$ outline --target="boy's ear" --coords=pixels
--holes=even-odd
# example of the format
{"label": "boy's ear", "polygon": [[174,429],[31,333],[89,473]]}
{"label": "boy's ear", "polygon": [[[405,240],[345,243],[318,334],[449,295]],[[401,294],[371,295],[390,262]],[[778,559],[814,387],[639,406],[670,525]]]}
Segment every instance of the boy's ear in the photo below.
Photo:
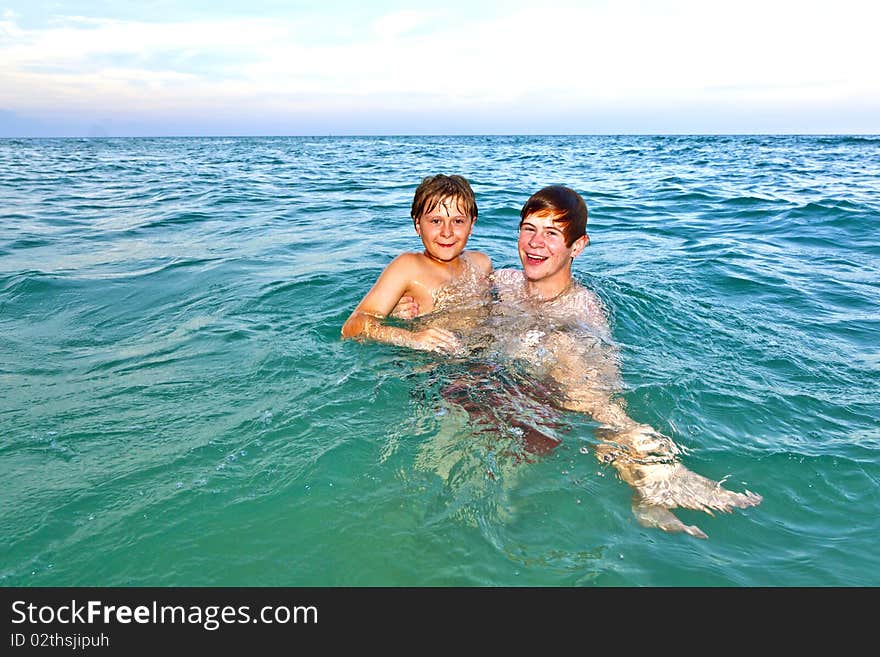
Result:
{"label": "boy's ear", "polygon": [[586,233],[584,235],[575,240],[574,244],[572,246],[572,252],[571,257],[573,258],[577,256],[582,252],[584,248],[589,245],[589,237]]}
{"label": "boy's ear", "polygon": [[419,237],[421,236],[419,223],[417,219],[413,219],[414,228],[416,232]]}

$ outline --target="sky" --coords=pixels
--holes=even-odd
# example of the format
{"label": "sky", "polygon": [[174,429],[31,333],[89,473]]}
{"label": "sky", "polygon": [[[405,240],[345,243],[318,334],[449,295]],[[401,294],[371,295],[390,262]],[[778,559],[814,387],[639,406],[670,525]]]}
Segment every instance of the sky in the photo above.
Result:
{"label": "sky", "polygon": [[880,4],[874,0],[719,0],[445,1],[441,2],[252,0],[82,0],[78,1],[0,0],[0,137],[49,136],[548,134],[880,134],[880,54],[875,35],[880,19]]}

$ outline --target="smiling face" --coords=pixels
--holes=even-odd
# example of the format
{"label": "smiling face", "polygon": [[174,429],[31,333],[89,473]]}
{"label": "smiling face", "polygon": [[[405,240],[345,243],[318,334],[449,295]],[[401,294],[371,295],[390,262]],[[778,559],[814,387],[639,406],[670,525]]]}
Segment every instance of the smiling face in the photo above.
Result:
{"label": "smiling face", "polygon": [[554,296],[563,290],[571,280],[571,260],[578,255],[588,243],[588,237],[584,235],[575,240],[570,247],[567,243],[562,227],[554,221],[554,213],[543,211],[527,215],[520,223],[518,249],[524,272],[530,288],[547,298]]}
{"label": "smiling face", "polygon": [[415,228],[425,247],[426,254],[434,260],[445,263],[455,260],[464,249],[473,228],[475,218],[468,215],[462,205],[451,198],[441,200],[431,209],[422,214],[415,222]]}

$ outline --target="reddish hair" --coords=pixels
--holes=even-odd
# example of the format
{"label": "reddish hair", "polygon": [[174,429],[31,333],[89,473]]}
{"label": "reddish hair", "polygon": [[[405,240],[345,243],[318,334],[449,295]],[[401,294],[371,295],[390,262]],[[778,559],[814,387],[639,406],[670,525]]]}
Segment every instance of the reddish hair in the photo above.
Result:
{"label": "reddish hair", "polygon": [[560,224],[568,247],[572,245],[578,238],[585,235],[588,213],[585,201],[579,194],[570,188],[559,185],[553,185],[544,188],[534,194],[527,200],[520,213],[521,218],[520,227],[528,215],[535,215],[551,216],[554,223]]}

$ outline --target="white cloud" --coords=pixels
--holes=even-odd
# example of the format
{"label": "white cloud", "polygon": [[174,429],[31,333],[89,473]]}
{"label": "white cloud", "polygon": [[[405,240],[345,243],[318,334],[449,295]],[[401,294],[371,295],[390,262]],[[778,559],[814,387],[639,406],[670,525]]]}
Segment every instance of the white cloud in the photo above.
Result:
{"label": "white cloud", "polygon": [[373,32],[379,39],[387,39],[397,37],[412,31],[418,27],[428,23],[431,19],[440,15],[438,12],[430,12],[410,10],[403,10],[384,15],[373,22],[372,27]]}
{"label": "white cloud", "polygon": [[[0,25],[0,107],[20,111],[97,107],[109,112],[196,111],[222,106],[228,111],[287,112],[345,108],[392,109],[411,112],[537,110],[594,108],[650,111],[652,104],[710,103],[825,103],[852,99],[880,103],[880,80],[872,32],[880,17],[880,5],[839,0],[831,7],[822,2],[761,2],[749,0],[726,6],[689,0],[661,3],[631,1],[516,9],[487,19],[464,20],[447,12],[400,11],[377,17],[362,30],[337,18],[320,33],[315,22],[261,18],[155,23],[64,16],[51,27],[38,30],[21,29],[8,11]],[[340,43],[339,33],[352,35]]]}

